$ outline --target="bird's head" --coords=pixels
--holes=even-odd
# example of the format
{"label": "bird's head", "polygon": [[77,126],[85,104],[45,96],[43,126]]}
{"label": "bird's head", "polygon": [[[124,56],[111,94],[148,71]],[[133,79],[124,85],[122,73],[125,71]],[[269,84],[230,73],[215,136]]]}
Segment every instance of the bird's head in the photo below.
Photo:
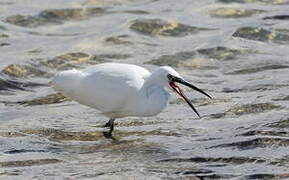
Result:
{"label": "bird's head", "polygon": [[183,79],[180,74],[170,67],[166,66],[164,66],[159,68],[158,68],[157,72],[159,81],[164,87],[168,87],[170,89],[175,92],[183,98],[194,111],[200,118],[200,116],[198,112],[194,107],[190,101],[186,96],[178,85],[179,84],[185,85],[186,86],[201,93],[210,98],[212,97],[206,93],[202,90],[200,89],[188,82]]}

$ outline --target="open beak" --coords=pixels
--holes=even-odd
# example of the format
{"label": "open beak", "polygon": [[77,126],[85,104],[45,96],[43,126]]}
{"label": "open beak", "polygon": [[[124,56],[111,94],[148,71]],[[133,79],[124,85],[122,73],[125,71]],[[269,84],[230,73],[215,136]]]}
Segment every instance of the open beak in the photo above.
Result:
{"label": "open beak", "polygon": [[212,98],[212,97],[200,89],[193,85],[180,78],[173,76],[171,79],[170,83],[169,83],[172,88],[173,88],[175,92],[181,96],[188,104],[199,117],[201,118],[201,117],[198,112],[185,95],[179,87],[180,86],[177,86],[175,82],[182,84],[203,94],[210,98]]}

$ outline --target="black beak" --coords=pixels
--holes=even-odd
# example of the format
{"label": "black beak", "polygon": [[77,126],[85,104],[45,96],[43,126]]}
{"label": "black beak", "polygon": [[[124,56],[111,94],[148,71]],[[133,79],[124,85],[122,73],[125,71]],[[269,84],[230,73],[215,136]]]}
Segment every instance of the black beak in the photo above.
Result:
{"label": "black beak", "polygon": [[212,98],[212,97],[200,89],[186,81],[182,79],[171,75],[169,78],[170,80],[170,86],[184,99],[197,115],[201,118],[201,117],[198,112],[195,108],[191,103],[189,100],[182,91],[175,83],[176,82],[184,85],[193,89],[194,90],[195,90],[205,95],[210,98]]}

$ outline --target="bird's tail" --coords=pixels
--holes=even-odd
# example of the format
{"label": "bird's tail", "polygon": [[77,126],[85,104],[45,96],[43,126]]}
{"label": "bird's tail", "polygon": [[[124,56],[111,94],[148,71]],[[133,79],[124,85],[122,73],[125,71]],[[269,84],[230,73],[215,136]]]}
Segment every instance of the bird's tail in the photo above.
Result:
{"label": "bird's tail", "polygon": [[73,69],[72,70],[68,70],[66,71],[60,72],[56,74],[51,82],[51,83],[55,90],[60,91],[65,93],[66,92],[73,90],[79,83],[82,76],[82,74],[80,71]]}

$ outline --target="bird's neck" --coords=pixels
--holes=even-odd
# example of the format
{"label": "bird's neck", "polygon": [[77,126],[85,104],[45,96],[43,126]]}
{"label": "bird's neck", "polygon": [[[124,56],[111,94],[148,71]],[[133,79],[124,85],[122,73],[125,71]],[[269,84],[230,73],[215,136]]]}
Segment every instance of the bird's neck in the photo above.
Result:
{"label": "bird's neck", "polygon": [[140,100],[136,102],[140,102],[139,106],[141,107],[139,107],[145,114],[145,116],[152,116],[157,114],[163,110],[166,106],[169,98],[169,94],[165,89],[164,87],[159,85],[155,80],[156,79],[152,77],[148,77],[140,91]]}
{"label": "bird's neck", "polygon": [[152,72],[149,76],[148,76],[144,82],[144,83],[142,87],[143,90],[150,89],[152,87],[159,86],[157,87],[164,88],[165,85],[163,83],[158,77],[158,75],[157,71]]}

